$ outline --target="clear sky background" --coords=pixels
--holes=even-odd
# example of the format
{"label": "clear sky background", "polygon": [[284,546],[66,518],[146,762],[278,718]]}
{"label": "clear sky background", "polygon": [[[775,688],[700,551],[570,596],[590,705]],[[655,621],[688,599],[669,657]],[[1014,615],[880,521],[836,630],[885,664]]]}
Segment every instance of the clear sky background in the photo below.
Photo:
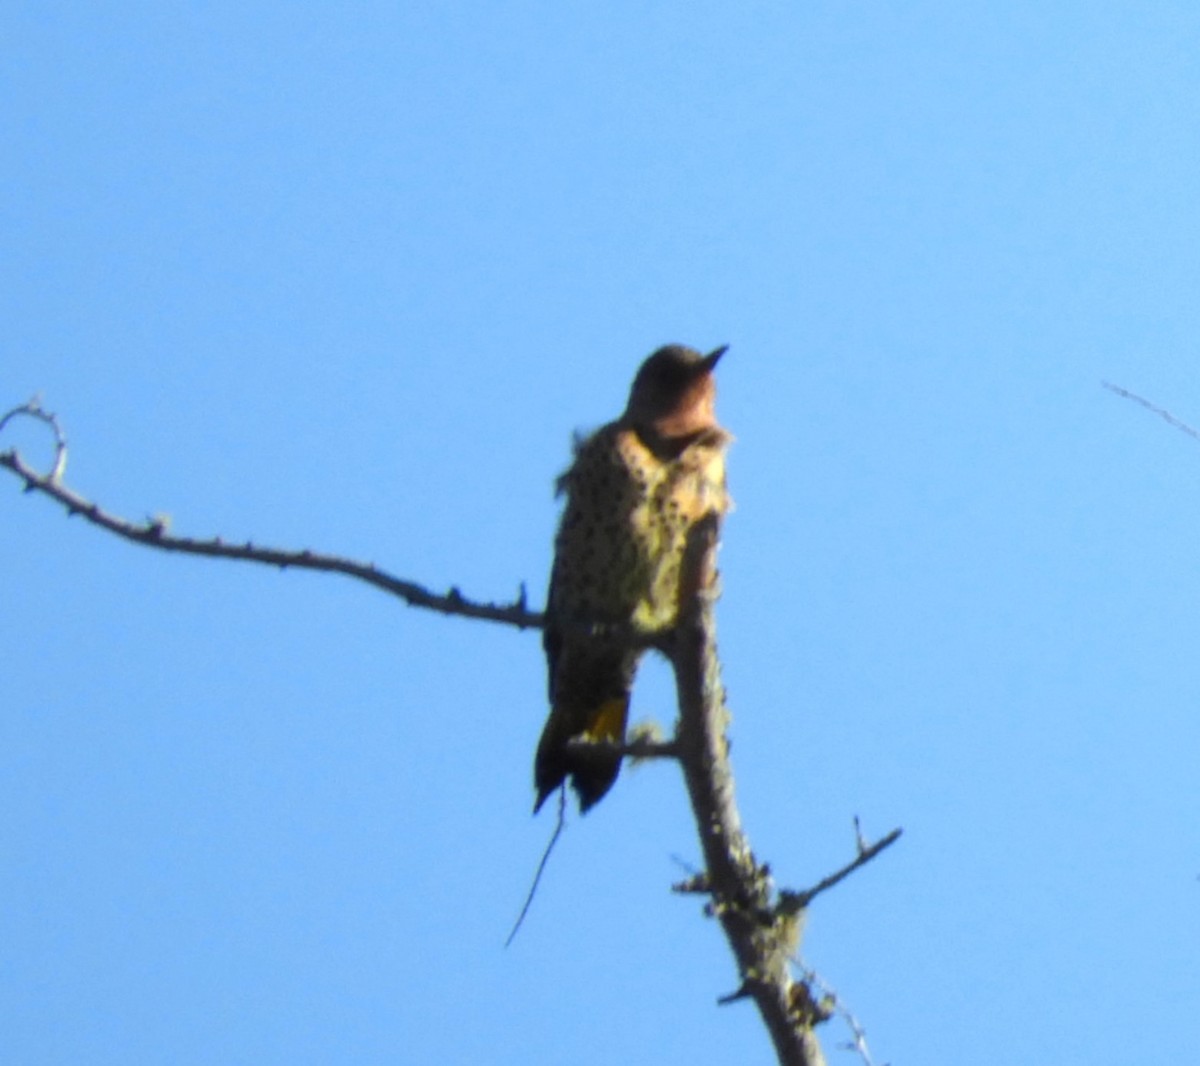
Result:
{"label": "clear sky background", "polygon": [[[0,14],[0,407],[40,394],[70,433],[69,484],[130,518],[169,512],[177,532],[339,552],[478,598],[542,597],[557,509],[550,490],[575,430],[616,416],[640,359],[663,341],[732,346],[720,369],[720,414],[735,434],[719,619],[740,802],[751,842],[783,885],[804,888],[852,857],[854,814],[871,838],[903,825],[902,842],[813,907],[803,953],[862,1021],[877,1061],[905,1065],[1188,1059],[1200,1045],[1199,443],[1100,386],[1110,379],[1200,423],[1200,7],[1190,2],[834,3],[7,3]],[[538,635],[420,612],[347,579],[155,554],[90,529],[0,478],[0,1061],[27,1064],[771,1062],[754,1007],[714,1005],[738,983],[721,931],[668,887],[699,854],[677,769],[660,764],[629,772],[593,814],[570,822],[521,937],[502,949],[553,821],[530,818],[532,753],[546,710]],[[646,668],[634,716],[674,719],[665,668]],[[51,449],[33,424],[4,437],[43,464]],[[823,1037],[831,1062],[855,1062],[832,1027]]]}

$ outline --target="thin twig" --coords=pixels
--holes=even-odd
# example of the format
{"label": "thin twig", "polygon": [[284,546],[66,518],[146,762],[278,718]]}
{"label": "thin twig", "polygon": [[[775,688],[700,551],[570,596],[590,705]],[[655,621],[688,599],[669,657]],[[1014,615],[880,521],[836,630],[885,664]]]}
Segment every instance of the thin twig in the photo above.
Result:
{"label": "thin twig", "polygon": [[566,795],[565,782],[559,789],[558,813],[555,828],[538,864],[533,880],[518,916],[505,942],[506,949],[511,945],[523,923],[531,907],[551,854],[565,827]]}
{"label": "thin twig", "polygon": [[847,1050],[857,1051],[866,1066],[875,1066],[867,1044],[865,1029],[854,1015],[845,1005],[832,987],[813,969],[798,961],[797,965],[804,980],[821,993],[823,999],[831,1004],[833,1012],[843,1018],[852,1035],[852,1039],[840,1046]]}
{"label": "thin twig", "polygon": [[570,754],[587,759],[594,757],[598,760],[607,761],[615,755],[634,760],[665,759],[680,759],[680,746],[677,740],[666,741],[637,737],[619,743],[607,739],[589,740],[577,737],[568,741],[566,747]]}
{"label": "thin twig", "polygon": [[802,891],[784,890],[780,892],[780,908],[785,912],[794,913],[804,909],[820,894],[835,886],[852,873],[870,861],[901,837],[903,830],[898,827],[871,846],[865,846],[860,836],[858,844],[858,852],[855,858],[838,870],[824,878],[811,888]]}
{"label": "thin twig", "polygon": [[1114,384],[1104,381],[1101,386],[1124,398],[1131,400],[1164,419],[1167,423],[1184,432],[1195,439],[1200,440],[1200,431],[1177,418],[1166,410],[1140,396]]}
{"label": "thin twig", "polygon": [[55,483],[61,480],[65,472],[68,449],[66,435],[56,415],[42,408],[40,401],[36,395],[33,399],[8,411],[0,419],[0,433],[11,420],[21,416],[30,417],[49,425],[55,437],[55,458],[51,471],[45,476],[47,480]]}

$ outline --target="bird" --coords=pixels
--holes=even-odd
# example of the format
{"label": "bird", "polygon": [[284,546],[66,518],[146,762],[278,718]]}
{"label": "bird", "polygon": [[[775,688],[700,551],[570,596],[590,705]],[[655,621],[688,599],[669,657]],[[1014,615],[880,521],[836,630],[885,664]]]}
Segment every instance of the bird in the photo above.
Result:
{"label": "bird", "polygon": [[[733,437],[716,422],[714,369],[727,349],[725,345],[705,354],[677,343],[658,348],[639,366],[622,416],[586,436],[576,436],[572,465],[557,479],[556,490],[566,498],[556,535],[543,634],[548,673],[549,713],[534,757],[535,811],[569,779],[584,814],[604,797],[617,780],[622,755],[602,749],[603,741],[620,746],[625,740],[631,690],[640,659],[653,639],[673,629],[679,610],[680,572],[689,530],[708,515],[723,515],[731,506],[726,487],[725,452]],[[590,751],[583,745],[600,742]]]}

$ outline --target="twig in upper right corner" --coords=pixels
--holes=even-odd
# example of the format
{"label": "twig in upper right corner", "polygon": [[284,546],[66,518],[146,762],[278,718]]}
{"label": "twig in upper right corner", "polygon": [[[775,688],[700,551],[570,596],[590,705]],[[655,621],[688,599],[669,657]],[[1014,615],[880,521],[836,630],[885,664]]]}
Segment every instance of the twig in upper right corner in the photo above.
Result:
{"label": "twig in upper right corner", "polygon": [[1112,392],[1136,403],[1162,418],[1171,425],[1184,432],[1195,439],[1200,440],[1200,431],[1179,419],[1166,410],[1140,396],[1114,384],[1104,381],[1102,386]]}

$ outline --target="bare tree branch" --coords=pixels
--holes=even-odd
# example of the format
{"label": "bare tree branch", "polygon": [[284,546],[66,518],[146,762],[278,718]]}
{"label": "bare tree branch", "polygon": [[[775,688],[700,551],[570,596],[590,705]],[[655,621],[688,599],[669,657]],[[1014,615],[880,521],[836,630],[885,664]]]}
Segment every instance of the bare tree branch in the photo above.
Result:
{"label": "bare tree branch", "polygon": [[681,618],[669,653],[677,681],[680,716],[676,741],[707,867],[674,886],[676,892],[709,894],[711,913],[718,917],[737,960],[742,982],[736,991],[719,999],[722,1005],[752,997],[772,1038],[779,1062],[785,1066],[824,1066],[825,1061],[814,1028],[837,1013],[838,1004],[806,969],[798,981],[791,973],[791,961],[797,957],[807,904],[878,855],[902,835],[897,828],[873,845],[867,845],[856,825],[857,857],[807,891],[774,891],[768,866],[757,862],[743,831],[734,797],[733,778],[726,735],[729,720],[715,642],[716,556],[720,520],[713,514],[691,532],[681,580]]}
{"label": "bare tree branch", "polygon": [[249,541],[239,544],[226,543],[219,537],[200,539],[170,535],[165,519],[153,518],[137,523],[111,513],[62,484],[61,477],[67,458],[65,438],[56,419],[32,402],[7,412],[0,421],[0,430],[16,414],[26,414],[53,426],[57,444],[55,463],[50,473],[42,475],[25,463],[15,450],[0,452],[0,464],[24,480],[25,492],[41,492],[65,508],[69,516],[77,515],[95,525],[133,543],[170,552],[246,561],[274,566],[337,573],[360,580],[401,598],[409,605],[446,614],[503,623],[522,629],[543,627],[544,615],[528,609],[524,584],[515,600],[507,604],[486,603],[468,599],[455,587],[440,595],[418,584],[390,574],[373,564],[307,550],[287,550],[258,546]]}
{"label": "bare tree branch", "polygon": [[577,738],[568,742],[567,749],[571,754],[587,758],[594,757],[598,759],[611,758],[615,753],[635,761],[657,759],[681,759],[681,749],[678,740],[656,740],[644,737],[633,737],[621,743],[604,740],[595,741]]}
{"label": "bare tree branch", "polygon": [[895,828],[874,844],[867,845],[860,834],[856,834],[858,842],[858,853],[854,859],[810,888],[800,891],[783,890],[780,894],[780,908],[797,912],[804,909],[821,893],[833,887],[898,840],[902,834],[902,828]]}
{"label": "bare tree branch", "polygon": [[799,1009],[799,996],[788,963],[798,949],[801,922],[798,914],[784,914],[774,907],[768,870],[757,863],[743,832],[734,797],[726,734],[729,719],[715,643],[716,553],[720,520],[713,514],[691,531],[681,579],[681,613],[671,657],[677,683],[680,715],[678,734],[684,775],[700,837],[706,868],[702,881],[739,965],[741,985],[734,998],[744,995],[754,998],[782,1066],[824,1066],[825,1060],[813,1029],[818,1019]]}

